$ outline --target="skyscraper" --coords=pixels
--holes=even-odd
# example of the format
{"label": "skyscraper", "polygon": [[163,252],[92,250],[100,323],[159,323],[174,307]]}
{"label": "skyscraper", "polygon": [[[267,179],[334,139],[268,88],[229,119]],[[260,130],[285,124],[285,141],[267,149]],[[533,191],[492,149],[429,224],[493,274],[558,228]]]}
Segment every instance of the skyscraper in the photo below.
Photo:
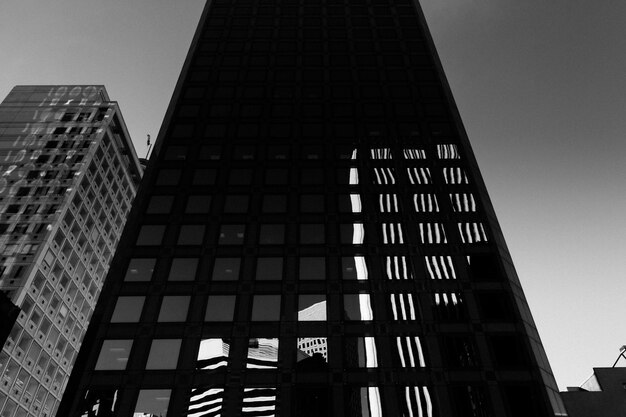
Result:
{"label": "skyscraper", "polygon": [[212,0],[206,6],[103,291],[107,298],[98,307],[85,344],[61,407],[62,416],[356,416],[363,417],[400,416],[543,416],[564,415],[551,371],[418,3],[411,0],[292,1]]}
{"label": "skyscraper", "polygon": [[103,86],[73,86],[16,86],[0,105],[0,289],[1,293],[0,326],[4,334],[0,359],[0,415],[4,417],[23,416],[53,416],[80,346],[141,177],[141,170],[117,103],[110,100]]}

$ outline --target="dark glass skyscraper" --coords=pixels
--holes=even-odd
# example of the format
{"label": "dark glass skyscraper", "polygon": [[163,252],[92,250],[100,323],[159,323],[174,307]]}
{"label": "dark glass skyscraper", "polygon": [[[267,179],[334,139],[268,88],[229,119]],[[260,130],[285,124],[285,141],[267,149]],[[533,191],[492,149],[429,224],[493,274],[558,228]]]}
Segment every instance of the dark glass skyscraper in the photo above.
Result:
{"label": "dark glass skyscraper", "polygon": [[501,417],[565,415],[544,352],[490,202],[417,2],[410,0],[212,0],[206,7],[150,162],[81,352],[58,415],[68,416],[216,416]]}

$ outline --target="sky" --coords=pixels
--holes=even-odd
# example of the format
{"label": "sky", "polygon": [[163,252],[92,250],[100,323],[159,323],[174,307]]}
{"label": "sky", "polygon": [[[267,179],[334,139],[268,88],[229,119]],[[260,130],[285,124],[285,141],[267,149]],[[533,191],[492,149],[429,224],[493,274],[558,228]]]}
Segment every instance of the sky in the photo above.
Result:
{"label": "sky", "polygon": [[[611,367],[626,340],[622,318],[626,318],[626,242],[626,51],[626,2],[602,0],[421,0],[423,9],[519,275],[559,387],[580,385],[592,372],[592,367]],[[104,84],[111,98],[118,102],[139,156],[146,156],[146,134],[156,138],[205,0],[0,0],[0,98],[4,98],[15,84]]]}

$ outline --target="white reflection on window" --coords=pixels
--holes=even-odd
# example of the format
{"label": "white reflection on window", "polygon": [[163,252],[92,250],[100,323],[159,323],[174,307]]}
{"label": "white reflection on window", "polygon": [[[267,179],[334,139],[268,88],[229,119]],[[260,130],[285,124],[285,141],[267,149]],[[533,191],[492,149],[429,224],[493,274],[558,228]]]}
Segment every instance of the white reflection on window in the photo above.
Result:
{"label": "white reflection on window", "polygon": [[318,354],[322,355],[327,362],[328,358],[327,338],[323,337],[306,337],[304,338],[297,338],[297,350],[298,348],[297,357],[298,362],[313,356],[313,355]]}
{"label": "white reflection on window", "polygon": [[221,415],[224,392],[224,389],[210,388],[197,388],[192,390],[187,417],[217,416]]}
{"label": "white reflection on window", "polygon": [[487,242],[487,236],[483,224],[479,222],[471,222],[469,223],[458,223],[458,227],[463,243],[472,243]]}
{"label": "white reflection on window", "polygon": [[426,155],[425,150],[421,149],[404,149],[403,152],[405,159],[426,159]]}
{"label": "white reflection on window", "polygon": [[431,279],[456,279],[456,275],[454,267],[451,256],[425,256],[427,270]]}
{"label": "white reflection on window", "polygon": [[379,184],[392,185],[396,183],[393,168],[385,167],[383,168],[374,168],[375,184]]}
{"label": "white reflection on window", "polygon": [[378,149],[371,149],[371,158],[374,159],[390,159],[392,158],[392,154],[390,149],[386,148],[380,148]]}
{"label": "white reflection on window", "polygon": [[457,146],[454,144],[438,144],[437,149],[438,159],[460,159],[460,157]]}
{"label": "white reflection on window", "polygon": [[421,344],[419,337],[415,336],[400,336],[396,338],[396,343],[400,360],[402,367],[426,367]]}
{"label": "white reflection on window", "polygon": [[197,369],[212,370],[227,366],[230,346],[224,339],[218,338],[213,338],[211,339],[205,339],[201,341],[197,359]]}
{"label": "white reflection on window", "polygon": [[413,167],[411,168],[407,168],[407,173],[411,184],[416,185],[423,185],[431,183],[431,176],[429,168],[417,167]]}
{"label": "white reflection on window", "polygon": [[408,417],[414,417],[416,416],[421,417],[425,416],[428,417],[432,417],[432,403],[429,392],[427,387],[405,387],[405,394],[406,406],[408,413]]}
{"label": "white reflection on window", "polygon": [[278,353],[279,339],[275,338],[251,338],[249,342],[246,364],[246,368],[267,369],[275,369],[278,365]]}
{"label": "white reflection on window", "polygon": [[243,415],[271,417],[275,416],[276,402],[276,388],[244,388],[244,394],[242,411]]}
{"label": "white reflection on window", "polygon": [[388,279],[393,280],[405,280],[409,279],[410,273],[407,264],[406,257],[402,256],[386,256],[386,271]]}
{"label": "white reflection on window", "polygon": [[390,294],[392,309],[395,320],[416,320],[416,311],[413,299],[412,294]]}

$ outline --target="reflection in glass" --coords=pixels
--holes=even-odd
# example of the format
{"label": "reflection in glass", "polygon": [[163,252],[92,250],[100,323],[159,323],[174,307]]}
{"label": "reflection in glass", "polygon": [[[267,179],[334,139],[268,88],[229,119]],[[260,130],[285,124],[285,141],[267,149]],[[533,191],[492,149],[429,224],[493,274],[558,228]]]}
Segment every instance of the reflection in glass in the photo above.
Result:
{"label": "reflection in glass", "polygon": [[187,411],[187,417],[197,417],[220,416],[222,411],[222,404],[224,401],[224,390],[221,388],[195,388],[191,390],[191,397],[189,400],[189,407]]}
{"label": "reflection in glass", "polygon": [[278,354],[279,338],[249,338],[248,350],[246,360],[246,368],[263,369],[277,369],[278,365]]}
{"label": "reflection in glass", "polygon": [[283,264],[283,258],[258,258],[255,279],[258,280],[282,280]]}
{"label": "reflection in glass", "polygon": [[412,274],[408,266],[406,257],[402,256],[386,256],[386,272],[388,279],[393,280],[405,280],[413,278]]}
{"label": "reflection in glass", "polygon": [[379,387],[361,387],[347,386],[344,395],[345,406],[344,407],[350,417],[383,417]]}
{"label": "reflection in glass", "polygon": [[177,243],[180,245],[201,245],[202,243],[205,231],[205,225],[181,225]]}
{"label": "reflection in glass", "polygon": [[398,336],[396,339],[397,352],[402,368],[413,367],[424,367],[426,366],[420,339],[416,336]]}
{"label": "reflection in glass", "polygon": [[212,370],[228,366],[228,359],[230,348],[230,344],[226,339],[216,338],[212,338],[210,339],[205,339],[201,341],[196,364],[196,369],[207,370]]}
{"label": "reflection in glass", "polygon": [[227,245],[236,245],[243,244],[245,229],[245,225],[223,225],[220,230],[219,241],[217,243]]}
{"label": "reflection in glass", "polygon": [[433,307],[436,313],[441,319],[454,320],[463,320],[466,316],[465,311],[465,306],[462,295],[459,293],[434,293],[434,302]]}
{"label": "reflection in glass", "polygon": [[177,258],[173,259],[168,278],[168,281],[187,281],[194,280],[195,278],[198,261],[198,258]]}
{"label": "reflection in glass", "polygon": [[342,278],[348,280],[368,280],[368,271],[366,262],[364,257],[360,256],[353,257],[342,257]]}
{"label": "reflection in glass", "polygon": [[391,294],[389,295],[391,303],[392,312],[395,320],[416,320],[417,315],[416,310],[413,299],[412,294],[406,294],[403,293],[399,294]]}
{"label": "reflection in glass", "polygon": [[240,258],[217,258],[214,265],[212,277],[212,280],[217,281],[234,281],[238,280],[240,267]]}
{"label": "reflection in glass", "polygon": [[325,295],[300,295],[298,305],[298,321],[327,321],[326,303],[326,299]]}
{"label": "reflection in glass", "polygon": [[302,338],[297,338],[297,361],[299,362],[317,355],[326,363],[328,359],[327,337],[306,337]]}
{"label": "reflection in glass", "polygon": [[153,339],[146,366],[146,369],[176,369],[181,343],[181,339]]}
{"label": "reflection in glass", "polygon": [[140,390],[138,399],[135,407],[134,416],[139,417],[157,417],[166,416],[169,404],[171,394],[171,390],[167,389],[149,389],[145,390]]}
{"label": "reflection in glass", "polygon": [[[112,388],[104,388],[100,389],[88,389],[83,397],[81,401],[80,408],[81,416],[92,417],[92,416],[96,417],[103,416],[101,417],[116,416],[119,410],[118,393],[118,389]],[[13,415],[10,409],[7,411],[6,405],[4,409],[6,415]]]}
{"label": "reflection in glass", "polygon": [[280,319],[281,295],[253,295],[252,318],[251,316],[252,321],[277,321]]}
{"label": "reflection in glass", "polygon": [[133,281],[150,281],[152,276],[156,259],[150,258],[134,258],[130,261],[124,280],[128,282]]}
{"label": "reflection in glass", "polygon": [[[421,387],[417,386],[404,387],[403,390],[398,389],[398,399],[403,411],[403,415],[409,417],[433,417],[433,407],[432,402],[428,388],[424,386]],[[477,416],[480,414],[472,414]]]}
{"label": "reflection in glass", "polygon": [[276,388],[244,388],[243,404],[242,409],[242,414],[245,416],[253,416],[274,417],[276,409]]}
{"label": "reflection in glass", "polygon": [[299,280],[324,280],[326,277],[326,259],[323,257],[304,257],[300,258],[299,265]]}
{"label": "reflection in glass", "polygon": [[347,368],[369,368],[378,366],[377,351],[374,337],[366,336],[368,337],[344,337],[344,363]]}
{"label": "reflection in glass", "polygon": [[95,370],[124,370],[126,367],[133,341],[131,340],[104,340],[95,368]]}
{"label": "reflection in glass", "polygon": [[344,294],[344,319],[349,320],[373,320],[373,312],[371,306],[369,294]]}
{"label": "reflection in glass", "polygon": [[156,246],[161,244],[165,229],[165,225],[142,225],[137,238],[136,245],[141,246]]}

